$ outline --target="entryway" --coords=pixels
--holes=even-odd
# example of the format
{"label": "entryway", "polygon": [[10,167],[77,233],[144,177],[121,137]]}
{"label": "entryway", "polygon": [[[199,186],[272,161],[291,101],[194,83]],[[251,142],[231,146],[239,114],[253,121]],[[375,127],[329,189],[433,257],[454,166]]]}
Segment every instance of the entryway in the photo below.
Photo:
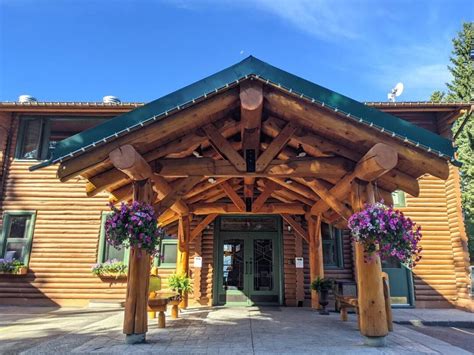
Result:
{"label": "entryway", "polygon": [[276,216],[223,216],[218,218],[215,231],[215,261],[216,269],[214,280],[214,305],[237,306],[264,305],[282,305],[282,269],[281,239],[282,223],[280,217]]}

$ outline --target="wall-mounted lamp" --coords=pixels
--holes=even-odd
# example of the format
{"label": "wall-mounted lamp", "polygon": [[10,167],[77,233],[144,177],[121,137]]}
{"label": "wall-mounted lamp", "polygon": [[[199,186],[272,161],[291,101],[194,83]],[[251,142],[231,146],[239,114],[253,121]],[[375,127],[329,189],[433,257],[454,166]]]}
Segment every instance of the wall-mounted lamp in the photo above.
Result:
{"label": "wall-mounted lamp", "polygon": [[201,158],[203,157],[203,153],[201,145],[200,145],[191,153],[197,158]]}
{"label": "wall-mounted lamp", "polygon": [[301,143],[300,145],[299,143],[299,145],[296,151],[297,155],[297,157],[300,157],[301,158],[306,156],[307,154],[303,148]]}
{"label": "wall-mounted lamp", "polygon": [[208,180],[209,183],[214,184],[215,184],[217,180],[213,177],[209,177]]}

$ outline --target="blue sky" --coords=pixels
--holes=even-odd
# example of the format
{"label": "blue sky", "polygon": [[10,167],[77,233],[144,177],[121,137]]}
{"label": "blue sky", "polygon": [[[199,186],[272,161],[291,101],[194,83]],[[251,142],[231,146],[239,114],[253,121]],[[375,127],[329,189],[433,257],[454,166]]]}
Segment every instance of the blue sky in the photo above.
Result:
{"label": "blue sky", "polygon": [[446,67],[451,49],[451,40],[461,28],[462,21],[474,21],[474,7],[469,0],[392,1],[372,0],[233,0],[133,0],[0,0],[0,101],[15,101],[20,94],[30,94],[42,101],[100,101],[104,95],[115,95],[126,101],[150,101],[202,78],[252,55],[280,68],[361,101],[386,101],[388,92],[399,80],[405,84],[405,91],[399,101],[427,100],[433,90],[442,89],[450,77]]}

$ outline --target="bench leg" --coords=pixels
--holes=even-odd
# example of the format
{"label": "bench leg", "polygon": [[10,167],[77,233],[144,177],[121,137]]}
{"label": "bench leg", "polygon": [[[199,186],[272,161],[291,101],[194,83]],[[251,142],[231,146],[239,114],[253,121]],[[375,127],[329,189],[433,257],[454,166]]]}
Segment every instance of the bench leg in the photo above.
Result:
{"label": "bench leg", "polygon": [[361,329],[360,324],[360,319],[359,308],[357,307],[355,307],[355,310],[357,318],[358,327],[359,331]]}
{"label": "bench leg", "polygon": [[165,328],[166,326],[166,320],[164,311],[159,311],[158,318],[158,328]]}
{"label": "bench leg", "polygon": [[173,319],[177,319],[178,317],[179,312],[178,305],[172,305],[171,312],[171,318]]}
{"label": "bench leg", "polygon": [[342,321],[347,321],[348,319],[348,313],[347,308],[342,306],[340,309],[340,316]]}

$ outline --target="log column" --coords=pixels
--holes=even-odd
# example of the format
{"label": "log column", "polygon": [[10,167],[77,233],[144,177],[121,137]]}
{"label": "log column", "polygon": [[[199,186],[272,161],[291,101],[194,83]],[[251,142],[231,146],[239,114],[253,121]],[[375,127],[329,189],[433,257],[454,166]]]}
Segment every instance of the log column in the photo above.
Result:
{"label": "log column", "polygon": [[[145,341],[147,329],[147,304],[148,304],[151,258],[149,254],[138,248],[132,247],[130,251],[128,271],[128,277],[123,331],[126,336],[126,343],[133,344]],[[133,200],[139,202],[153,205],[156,195],[151,180],[153,176],[152,169],[140,154],[131,145],[126,145],[118,148],[110,152],[109,158],[115,168],[126,174],[133,181]]]}
{"label": "log column", "polygon": [[[361,334],[367,337],[365,344],[375,346],[383,346],[385,343],[385,337],[388,333],[387,318],[384,296],[381,264],[380,257],[376,256],[369,261],[364,260],[364,250],[363,245],[359,243],[355,243],[355,254],[357,273],[358,301],[359,310],[360,330]],[[355,212],[360,211],[363,207],[365,202],[373,203],[375,199],[373,186],[357,179],[352,182],[352,206]]]}
{"label": "log column", "polygon": [[[310,276],[310,282],[312,282],[318,277],[324,277],[323,257],[321,235],[321,217],[319,214],[316,218],[307,213],[305,216],[307,223],[308,236],[309,244],[309,254]],[[311,290],[311,307],[314,309],[320,309],[318,293],[314,290]]]}
{"label": "log column", "polygon": [[[179,216],[178,223],[178,243],[177,258],[176,273],[179,275],[189,276],[189,255],[190,229],[190,215]],[[188,305],[188,293],[184,291],[182,300],[179,306],[182,309],[186,309]]]}
{"label": "log column", "polygon": [[[130,251],[128,271],[128,278],[125,308],[123,331],[126,336],[126,341],[131,344],[138,343],[145,341],[148,320],[147,315],[148,292],[149,288],[150,270],[150,255],[144,251],[133,246]],[[150,181],[147,179],[133,182],[133,193],[134,201],[142,202],[150,204],[153,202],[154,195]]]}

